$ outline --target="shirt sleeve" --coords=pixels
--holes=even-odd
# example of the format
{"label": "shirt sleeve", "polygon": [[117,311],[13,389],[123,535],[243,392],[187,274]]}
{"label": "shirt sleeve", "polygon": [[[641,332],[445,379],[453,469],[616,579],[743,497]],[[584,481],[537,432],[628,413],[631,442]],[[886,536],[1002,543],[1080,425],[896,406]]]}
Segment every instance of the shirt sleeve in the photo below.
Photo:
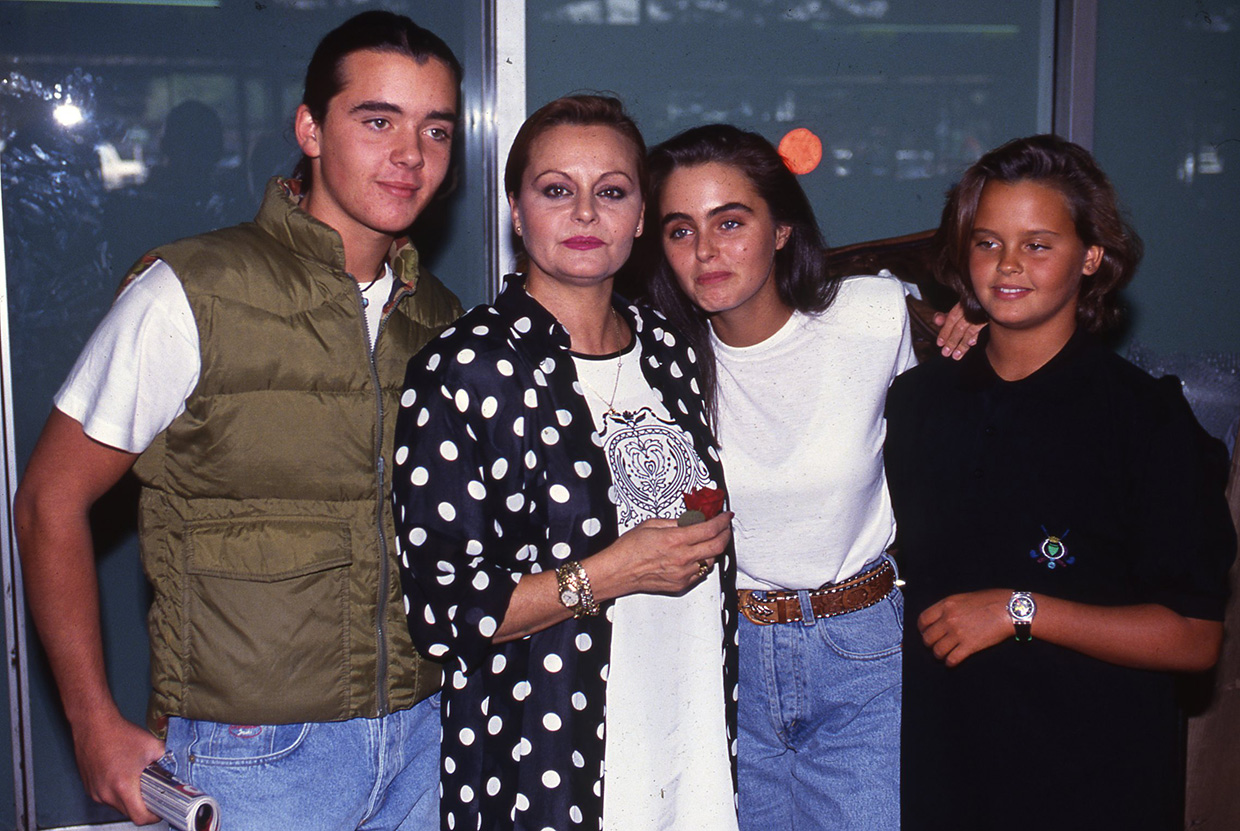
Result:
{"label": "shirt sleeve", "polygon": [[126,286],[87,343],[54,400],[57,409],[81,423],[87,435],[104,444],[131,453],[140,453],[185,409],[185,402],[199,380],[201,361],[197,328],[183,288],[170,266],[159,260]]}
{"label": "shirt sleeve", "polygon": [[505,616],[524,563],[532,565],[539,549],[530,528],[536,497],[526,489],[525,476],[532,451],[524,443],[525,426],[532,423],[531,390],[524,394],[514,379],[514,359],[503,349],[480,355],[468,347],[440,346],[451,342],[438,340],[411,361],[397,419],[393,487],[402,584],[411,633],[416,644],[432,657],[454,657],[466,673],[493,651],[492,637]]}
{"label": "shirt sleeve", "polygon": [[1228,463],[1224,446],[1200,427],[1183,395],[1178,380],[1172,377],[1159,380],[1159,404],[1135,473],[1136,508],[1133,519],[1140,529],[1135,538],[1137,574],[1151,600],[1191,618],[1222,620],[1227,597],[1227,575],[1236,551],[1236,538],[1225,496]]}

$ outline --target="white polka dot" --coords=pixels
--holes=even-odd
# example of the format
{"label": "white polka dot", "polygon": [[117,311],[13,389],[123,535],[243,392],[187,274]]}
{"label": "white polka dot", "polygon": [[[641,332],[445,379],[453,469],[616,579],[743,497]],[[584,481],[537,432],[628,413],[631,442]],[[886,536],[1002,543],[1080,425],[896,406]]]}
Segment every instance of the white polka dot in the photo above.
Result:
{"label": "white polka dot", "polygon": [[415,546],[419,546],[423,545],[427,538],[427,534],[424,528],[418,526],[411,529],[408,535],[409,542]]}
{"label": "white polka dot", "polygon": [[690,379],[690,388],[693,393],[700,395],[700,388],[696,378]]}
{"label": "white polka dot", "polygon": [[466,746],[471,746],[475,739],[475,734],[473,730],[469,728],[462,728],[459,733],[459,739],[460,743]]}
{"label": "white polka dot", "polygon": [[420,411],[417,418],[417,427],[423,427],[428,423],[430,416],[428,409],[424,407]]}
{"label": "white polka dot", "polygon": [[600,434],[596,431],[591,433],[591,442],[597,446],[601,448],[603,445],[603,440]]}
{"label": "white polka dot", "polygon": [[456,762],[450,755],[444,758],[443,766],[445,771],[450,774],[455,772],[456,768]]}
{"label": "white polka dot", "polygon": [[489,637],[493,636],[497,628],[497,622],[492,616],[485,616],[479,621],[478,628],[480,633],[485,637]]}
{"label": "white polka dot", "polygon": [[692,362],[696,363],[697,359],[695,350],[691,347],[687,347],[687,354],[689,358]]}
{"label": "white polka dot", "polygon": [[558,423],[562,426],[569,426],[572,422],[572,415],[568,410],[562,409],[556,410],[556,416]]}
{"label": "white polka dot", "polygon": [[582,812],[578,806],[574,805],[570,808],[569,814],[572,821],[579,824],[583,821],[583,816]]}
{"label": "white polka dot", "polygon": [[498,407],[498,400],[493,396],[488,396],[482,401],[481,408],[481,413],[485,419],[489,419],[493,417],[497,411]]}
{"label": "white polka dot", "polygon": [[578,691],[571,696],[571,702],[574,709],[580,711],[585,709],[587,702],[585,695],[582,692]]}
{"label": "white polka dot", "polygon": [[601,522],[596,518],[589,518],[582,523],[582,530],[588,537],[592,537],[598,534],[601,530]]}
{"label": "white polka dot", "polygon": [[506,657],[502,654],[497,654],[492,658],[491,670],[492,674],[500,674],[506,667]]}
{"label": "white polka dot", "polygon": [[488,334],[490,330],[486,325],[477,325],[471,330],[473,334],[480,336],[484,336]]}
{"label": "white polka dot", "polygon": [[542,722],[545,729],[553,732],[558,731],[562,726],[562,721],[559,716],[554,713],[546,713],[543,717]]}
{"label": "white polka dot", "polygon": [[529,450],[525,455],[524,460],[527,469],[533,470],[537,465],[537,456],[533,450]]}
{"label": "white polka dot", "polygon": [[427,650],[431,657],[441,657],[448,653],[448,646],[441,644],[434,644]]}
{"label": "white polka dot", "polygon": [[467,803],[473,800],[474,796],[474,791],[470,786],[466,785],[461,787],[460,792],[460,800]]}
{"label": "white polka dot", "polygon": [[547,387],[547,382],[544,374],[540,369],[535,369],[532,373],[533,380],[537,386]]}
{"label": "white polka dot", "polygon": [[576,473],[581,479],[586,479],[590,476],[592,469],[591,465],[585,461],[576,461],[573,466]]}
{"label": "white polka dot", "polygon": [[572,762],[575,767],[579,768],[583,768],[585,764],[584,756],[578,751],[574,750],[572,754]]}
{"label": "white polka dot", "polygon": [[436,619],[433,609],[428,605],[423,607],[423,617],[426,623],[430,625],[435,625]]}
{"label": "white polka dot", "polygon": [[446,440],[440,444],[439,450],[441,457],[448,461],[454,461],[458,458],[459,454],[458,450],[455,444],[451,440]]}
{"label": "white polka dot", "polygon": [[475,575],[472,581],[472,585],[475,589],[480,591],[484,590],[488,587],[490,578],[486,572],[482,571],[478,571]]}
{"label": "white polka dot", "polygon": [[487,732],[491,735],[497,735],[502,730],[503,724],[503,720],[498,716],[491,716],[487,724]]}
{"label": "white polka dot", "polygon": [[459,690],[464,689],[467,683],[467,679],[463,673],[459,671],[453,671],[452,676],[451,683],[454,689]]}
{"label": "white polka dot", "polygon": [[467,390],[461,389],[456,391],[454,398],[454,404],[459,412],[463,413],[469,408],[469,396]]}
{"label": "white polka dot", "polygon": [[411,471],[410,476],[410,482],[415,486],[422,486],[426,484],[429,479],[429,474],[428,469],[422,466],[418,466]]}
{"label": "white polka dot", "polygon": [[440,503],[438,507],[438,513],[444,520],[450,522],[456,519],[456,510],[453,505],[445,501]]}
{"label": "white polka dot", "polygon": [[437,368],[441,361],[442,356],[438,352],[430,356],[426,365],[427,369],[433,371]]}
{"label": "white polka dot", "polygon": [[513,366],[507,359],[500,359],[496,364],[497,371],[502,375],[506,377],[511,377],[514,371]]}
{"label": "white polka dot", "polygon": [[536,391],[533,388],[525,389],[523,396],[523,403],[525,407],[532,409],[537,407],[538,400]]}
{"label": "white polka dot", "polygon": [[592,640],[589,634],[584,632],[577,635],[575,639],[575,645],[578,651],[584,652],[589,650],[592,645]]}
{"label": "white polka dot", "polygon": [[515,556],[520,561],[532,560],[537,554],[537,548],[532,544],[527,544],[518,550]]}
{"label": "white polka dot", "polygon": [[472,556],[477,556],[481,554],[483,549],[480,541],[470,539],[466,545],[466,553]]}
{"label": "white polka dot", "polygon": [[522,793],[517,793],[515,800],[515,806],[518,811],[527,811],[529,807],[529,799]]}
{"label": "white polka dot", "polygon": [[504,458],[498,458],[493,464],[491,468],[491,477],[499,481],[506,473],[508,468],[508,461]]}
{"label": "white polka dot", "polygon": [[524,701],[530,693],[532,688],[529,682],[523,680],[514,685],[512,695],[513,699],[518,702]]}
{"label": "white polka dot", "polygon": [[556,363],[551,357],[544,357],[539,365],[540,369],[544,372],[550,374],[555,371]]}
{"label": "white polka dot", "polygon": [[542,429],[540,437],[543,442],[548,445],[554,445],[558,443],[559,439],[559,432],[553,427],[549,426]]}
{"label": "white polka dot", "polygon": [[524,334],[529,332],[531,327],[531,320],[527,317],[523,316],[513,323],[513,327],[519,332]]}
{"label": "white polka dot", "polygon": [[470,349],[466,348],[459,351],[456,356],[457,361],[461,364],[469,364],[475,359],[475,352]]}
{"label": "white polka dot", "polygon": [[555,673],[559,672],[563,667],[563,662],[559,655],[553,653],[547,655],[543,661],[543,666],[548,672]]}
{"label": "white polka dot", "polygon": [[560,542],[553,545],[551,550],[554,557],[561,560],[566,559],[571,555],[571,546],[564,542]]}
{"label": "white polka dot", "polygon": [[671,332],[665,331],[664,334],[664,338],[663,342],[670,347],[675,346],[676,342],[676,339]]}
{"label": "white polka dot", "polygon": [[555,770],[547,770],[542,774],[541,781],[546,788],[551,789],[558,787],[561,782],[561,777]]}
{"label": "white polka dot", "polygon": [[524,505],[525,499],[523,494],[519,493],[511,494],[506,500],[505,503],[510,511],[515,512],[519,510]]}
{"label": "white polka dot", "polygon": [[556,502],[562,504],[568,502],[570,498],[570,494],[568,490],[565,486],[558,484],[550,486],[548,493],[551,499]]}
{"label": "white polka dot", "polygon": [[407,446],[403,445],[395,450],[394,458],[397,465],[403,465],[408,457],[409,451]]}
{"label": "white polka dot", "polygon": [[513,423],[512,430],[515,435],[519,437],[524,437],[525,422],[524,417],[517,417]]}
{"label": "white polka dot", "polygon": [[522,757],[529,755],[532,751],[532,745],[528,738],[522,737],[519,742],[518,746]]}
{"label": "white polka dot", "polygon": [[472,498],[479,501],[485,498],[486,494],[486,488],[482,483],[476,480],[471,480],[467,486],[467,492]]}
{"label": "white polka dot", "polygon": [[417,396],[416,390],[411,388],[405,390],[402,394],[400,402],[403,408],[409,408],[416,402]]}

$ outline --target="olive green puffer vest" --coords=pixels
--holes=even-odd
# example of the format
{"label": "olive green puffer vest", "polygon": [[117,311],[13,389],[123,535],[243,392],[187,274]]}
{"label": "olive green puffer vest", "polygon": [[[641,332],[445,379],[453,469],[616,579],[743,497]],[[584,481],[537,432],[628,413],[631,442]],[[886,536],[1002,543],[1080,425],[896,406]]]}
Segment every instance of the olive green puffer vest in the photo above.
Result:
{"label": "olive green puffer vest", "polygon": [[167,715],[243,724],[341,720],[406,708],[438,688],[440,667],[417,656],[407,630],[396,567],[390,481],[394,421],[407,359],[461,311],[456,299],[434,276],[418,270],[416,251],[406,244],[392,249],[397,282],[371,360],[359,286],[345,271],[342,241],[334,231],[297,208],[289,183],[272,180],[256,221],[174,243],[151,252],[174,268],[184,287],[200,334],[201,377],[182,412],[141,456],[133,467],[143,485],[139,529],[144,567],[155,591],[149,616],[153,691],[147,717],[152,728],[161,732]]}

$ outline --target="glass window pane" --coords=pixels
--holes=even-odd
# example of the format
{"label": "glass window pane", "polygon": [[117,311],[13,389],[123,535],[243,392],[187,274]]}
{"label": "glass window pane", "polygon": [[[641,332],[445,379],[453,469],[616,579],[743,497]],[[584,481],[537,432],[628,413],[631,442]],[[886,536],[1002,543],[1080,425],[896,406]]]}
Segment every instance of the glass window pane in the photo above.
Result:
{"label": "glass window pane", "polygon": [[1240,282],[1235,275],[1235,265],[1240,259],[1240,121],[1240,11],[1234,3],[1217,8],[1189,0],[1134,4],[1117,0],[1099,2],[1095,151],[1146,244],[1145,258],[1128,294],[1134,312],[1130,337],[1158,351],[1216,350],[1240,353]]}
{"label": "glass window pane", "polygon": [[822,162],[802,179],[831,245],[921,231],[937,224],[944,192],[965,165],[1002,140],[1048,128],[1045,60],[1049,60],[1048,3],[998,3],[975,0],[934,4],[905,0],[788,3],[765,0],[530,0],[527,13],[528,105],[531,111],[552,98],[580,90],[608,90],[624,99],[651,144],[697,124],[724,120],[759,132],[775,143],[795,127],[811,130],[823,144]]}

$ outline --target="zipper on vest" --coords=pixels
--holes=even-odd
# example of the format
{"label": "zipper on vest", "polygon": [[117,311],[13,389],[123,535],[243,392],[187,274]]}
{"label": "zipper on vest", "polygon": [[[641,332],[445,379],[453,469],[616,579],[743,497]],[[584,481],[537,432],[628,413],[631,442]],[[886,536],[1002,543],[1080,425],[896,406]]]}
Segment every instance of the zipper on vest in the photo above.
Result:
{"label": "zipper on vest", "polygon": [[384,412],[381,383],[378,374],[375,353],[389,309],[381,318],[372,347],[365,309],[365,300],[359,286],[355,282],[362,333],[368,356],[368,366],[375,394],[376,412],[376,428],[374,453],[377,489],[376,526],[380,557],[380,574],[375,621],[376,647],[376,694],[377,716],[385,716],[389,713],[387,632],[385,623],[389,582],[391,578],[387,543],[384,528],[384,493],[385,473],[382,452]]}

